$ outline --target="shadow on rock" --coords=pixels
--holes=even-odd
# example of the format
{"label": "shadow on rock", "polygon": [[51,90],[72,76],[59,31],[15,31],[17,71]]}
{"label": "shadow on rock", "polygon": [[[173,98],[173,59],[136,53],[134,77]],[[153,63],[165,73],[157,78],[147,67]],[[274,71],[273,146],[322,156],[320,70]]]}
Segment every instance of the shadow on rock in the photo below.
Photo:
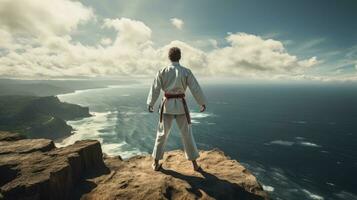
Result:
{"label": "shadow on rock", "polygon": [[91,179],[105,175],[110,173],[110,169],[106,166],[104,166],[94,170],[89,170],[82,178],[83,180],[78,183],[74,190],[70,199],[72,200],[76,200],[81,199],[82,196],[90,192],[97,187],[97,184],[93,181]]}
{"label": "shadow on rock", "polygon": [[237,184],[224,180],[220,179],[216,176],[201,169],[198,171],[204,176],[202,177],[190,176],[182,174],[172,170],[161,168],[160,171],[165,174],[182,180],[187,182],[191,187],[186,190],[194,194],[199,197],[202,197],[202,191],[204,192],[212,198],[225,200],[230,199],[238,199],[236,198],[249,200],[256,199],[265,199],[263,197],[248,192],[243,188]]}

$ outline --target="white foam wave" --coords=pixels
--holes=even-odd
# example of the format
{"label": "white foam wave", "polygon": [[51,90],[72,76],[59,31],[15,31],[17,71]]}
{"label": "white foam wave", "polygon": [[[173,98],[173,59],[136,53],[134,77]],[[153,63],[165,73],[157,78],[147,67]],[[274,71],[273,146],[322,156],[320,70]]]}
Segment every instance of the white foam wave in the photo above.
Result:
{"label": "white foam wave", "polygon": [[206,113],[196,112],[192,112],[190,113],[191,117],[191,118],[198,119],[209,117],[213,116],[213,114],[211,113]]}
{"label": "white foam wave", "polygon": [[136,83],[134,84],[126,84],[116,85],[112,85],[106,86],[109,88],[140,88],[145,87],[145,89],[148,85],[144,83]]}
{"label": "white foam wave", "polygon": [[[273,140],[275,141],[271,141],[267,143],[264,144],[269,145],[276,145],[289,146],[296,145],[294,144],[298,145],[310,147],[313,147],[318,148],[322,146],[318,144],[306,141],[293,141],[277,140]],[[299,137],[294,138],[298,140],[302,140],[305,138]]]}
{"label": "white foam wave", "polygon": [[296,142],[289,141],[279,140],[276,140],[272,141],[266,144],[271,145],[280,145],[287,146],[291,146]]}
{"label": "white foam wave", "polygon": [[101,135],[108,134],[114,134],[114,132],[101,132],[100,130],[106,129],[110,130],[114,130],[111,127],[115,126],[116,120],[117,112],[113,111],[115,112],[93,112],[91,117],[80,119],[82,120],[70,121],[66,122],[75,129],[74,134],[73,134],[59,142],[56,143],[56,146],[59,147],[67,146],[74,143],[75,141],[87,139],[92,139],[99,140],[102,144],[102,140]]}
{"label": "white foam wave", "polygon": [[126,159],[136,155],[144,154],[138,149],[128,150],[125,146],[129,145],[125,142],[120,142],[122,143],[106,143],[102,144],[102,148],[103,152],[110,156],[120,155],[122,157],[120,158]]}
{"label": "white foam wave", "polygon": [[101,143],[103,152],[108,155],[112,156],[116,155],[120,155],[124,159],[137,155],[144,154],[144,152],[142,152],[138,149],[130,146],[124,141],[119,143],[111,143],[103,142],[103,137],[106,136],[116,135],[115,128],[117,121],[118,111],[111,111],[107,112],[98,112],[90,113],[94,116],[75,121],[68,121],[68,124],[72,126],[75,130],[73,134],[59,142],[54,143],[58,147],[62,147],[70,145],[74,143],[79,140],[92,139],[97,140]]}
{"label": "white foam wave", "polygon": [[341,191],[341,192],[334,194],[336,196],[341,199],[356,200],[357,200],[357,195],[346,191]]}
{"label": "white foam wave", "polygon": [[198,124],[201,122],[198,120],[205,118],[215,116],[211,113],[195,112],[191,112],[190,114],[191,118],[191,122],[194,124]]}
{"label": "white foam wave", "polygon": [[264,191],[271,192],[275,191],[274,190],[274,187],[267,185],[262,185]]}
{"label": "white foam wave", "polygon": [[328,182],[325,183],[330,186],[335,186],[335,184]]}
{"label": "white foam wave", "polygon": [[320,147],[322,146],[311,142],[300,142],[299,144],[303,146],[316,147]]}
{"label": "white foam wave", "polygon": [[[146,87],[147,85],[139,83],[140,84],[130,84],[114,85],[110,85],[105,87],[95,88],[87,89],[75,90],[74,92],[70,93],[60,94],[56,96],[61,99],[62,98],[69,96],[72,96],[87,92],[99,91],[108,90],[115,88],[135,88]],[[128,94],[124,94],[120,96],[131,96]]]}
{"label": "white foam wave", "polygon": [[306,124],[308,122],[304,121],[300,120],[301,121],[292,121],[292,123],[299,124]]}
{"label": "white foam wave", "polygon": [[303,192],[308,195],[311,199],[318,200],[323,200],[324,198],[323,197],[316,194],[314,194],[309,191],[305,189],[302,189]]}

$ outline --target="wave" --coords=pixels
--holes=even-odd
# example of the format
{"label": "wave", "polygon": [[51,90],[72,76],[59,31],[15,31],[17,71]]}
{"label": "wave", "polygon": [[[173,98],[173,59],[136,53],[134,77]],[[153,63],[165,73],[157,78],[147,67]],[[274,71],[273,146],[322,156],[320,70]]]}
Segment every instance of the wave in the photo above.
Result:
{"label": "wave", "polygon": [[309,191],[305,189],[301,190],[306,194],[312,199],[317,200],[324,200],[324,198],[323,197],[316,194],[314,194]]}
{"label": "wave", "polygon": [[[249,163],[242,163],[246,168],[253,172],[254,175],[259,179],[262,184],[262,186],[265,191],[269,192],[272,199],[305,199],[322,200],[325,198],[317,194],[309,189],[306,189],[306,184],[301,184],[297,179],[293,178],[287,172],[280,168],[274,167],[267,167],[255,162]],[[336,199],[343,199],[342,197],[352,195],[349,193],[342,193],[334,196],[340,197]]]}
{"label": "wave", "polygon": [[145,152],[141,152],[140,150],[135,148],[131,150],[130,151],[127,147],[128,144],[126,142],[122,142],[120,143],[103,143],[102,145],[102,149],[104,153],[110,156],[113,156],[120,155],[121,158],[126,159],[132,157],[136,155],[140,155],[145,154]]}
{"label": "wave", "polygon": [[337,197],[339,197],[337,198],[352,200],[357,200],[357,195],[346,191],[342,191],[333,195]]}
{"label": "wave", "polygon": [[[311,147],[319,148],[323,146],[305,140],[305,138],[299,137],[295,137],[296,140],[299,140],[297,141],[292,141],[278,140],[274,140],[264,144],[267,145],[275,145],[290,146],[297,145]],[[302,141],[303,140],[305,141]]]}
{"label": "wave", "polygon": [[88,118],[83,119],[74,121],[68,121],[68,124],[75,128],[74,134],[54,144],[58,147],[62,147],[70,145],[74,143],[79,140],[92,139],[97,140],[101,143],[103,152],[106,154],[111,156],[118,155],[125,159],[133,156],[146,153],[134,148],[130,147],[125,141],[118,143],[108,143],[103,141],[104,137],[112,136],[116,135],[115,129],[117,122],[118,111],[110,111],[108,112],[92,112],[93,116]]}
{"label": "wave", "polygon": [[320,147],[322,146],[311,142],[300,142],[299,144],[303,146],[316,147]]}
{"label": "wave", "polygon": [[299,124],[306,124],[308,122],[306,121],[301,120],[299,121],[292,121],[292,123]]}
{"label": "wave", "polygon": [[214,116],[214,114],[210,113],[193,112],[192,112],[190,114],[191,118],[191,122],[195,124],[199,124],[200,123],[200,119],[201,119]]}
{"label": "wave", "polygon": [[273,144],[277,145],[290,146],[292,146],[295,142],[280,140],[273,140],[275,141],[271,141],[268,143],[265,144],[272,145],[272,144],[275,145]]}
{"label": "wave", "polygon": [[264,191],[271,192],[275,191],[274,190],[274,187],[267,185],[262,185]]}
{"label": "wave", "polygon": [[[55,95],[59,98],[63,97],[76,95],[87,92],[100,91],[113,89],[118,88],[135,88],[147,86],[146,84],[124,84],[122,85],[110,85],[102,87],[97,88],[83,89],[78,90],[74,90],[74,92],[61,94],[57,95]],[[120,96],[131,96],[128,94],[124,94]]]}
{"label": "wave", "polygon": [[102,132],[100,131],[105,129],[107,130],[114,126],[115,126],[117,112],[113,111],[115,112],[91,112],[92,116],[88,118],[81,119],[81,120],[70,121],[66,122],[74,128],[74,134],[66,138],[61,141],[56,143],[56,146],[59,147],[67,146],[74,143],[75,141],[87,139],[93,139],[101,141],[103,140],[101,136],[103,135],[112,134],[116,134],[113,132]]}

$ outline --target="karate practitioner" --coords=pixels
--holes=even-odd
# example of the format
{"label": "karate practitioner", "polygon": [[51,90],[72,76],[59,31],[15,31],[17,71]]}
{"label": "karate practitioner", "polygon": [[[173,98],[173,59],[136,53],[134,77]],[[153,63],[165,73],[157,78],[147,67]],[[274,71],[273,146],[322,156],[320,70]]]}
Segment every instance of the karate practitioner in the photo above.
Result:
{"label": "karate practitioner", "polygon": [[159,162],[163,157],[165,144],[169,135],[173,120],[175,119],[181,133],[186,159],[192,161],[193,167],[197,172],[200,168],[195,160],[199,157],[199,155],[194,138],[192,134],[190,113],[189,112],[185,98],[185,92],[188,86],[195,99],[200,106],[200,113],[206,110],[206,100],[200,86],[191,71],[191,70],[180,65],[179,61],[181,57],[181,52],[179,48],[174,47],[169,50],[168,56],[172,64],[166,67],[165,67],[158,72],[151,87],[147,100],[148,108],[149,112],[153,112],[154,105],[160,95],[161,90],[165,93],[161,102],[160,111],[160,119],[157,130],[157,134],[153,151],[152,156],[154,159],[152,166],[155,171],[159,170],[161,166]]}

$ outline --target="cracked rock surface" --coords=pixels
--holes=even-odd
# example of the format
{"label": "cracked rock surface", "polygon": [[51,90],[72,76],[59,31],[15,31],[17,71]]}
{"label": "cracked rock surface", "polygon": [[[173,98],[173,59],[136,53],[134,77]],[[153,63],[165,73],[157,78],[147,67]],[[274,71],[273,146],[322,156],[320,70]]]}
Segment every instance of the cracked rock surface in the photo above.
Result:
{"label": "cracked rock surface", "polygon": [[0,132],[0,199],[59,199],[156,199],[242,199],[252,200],[259,199],[268,199],[268,195],[263,190],[256,178],[244,167],[240,163],[225,156],[223,152],[217,149],[206,151],[200,151],[198,162],[202,169],[197,172],[193,171],[191,163],[185,157],[181,150],[170,151],[165,154],[162,167],[159,171],[153,171],[151,167],[152,159],[150,155],[135,156],[127,160],[122,160],[120,156],[114,157],[103,156],[100,144],[97,140],[88,140],[78,141],[74,144],[63,148],[56,148],[51,140],[43,139],[26,139],[19,135],[7,132]]}

